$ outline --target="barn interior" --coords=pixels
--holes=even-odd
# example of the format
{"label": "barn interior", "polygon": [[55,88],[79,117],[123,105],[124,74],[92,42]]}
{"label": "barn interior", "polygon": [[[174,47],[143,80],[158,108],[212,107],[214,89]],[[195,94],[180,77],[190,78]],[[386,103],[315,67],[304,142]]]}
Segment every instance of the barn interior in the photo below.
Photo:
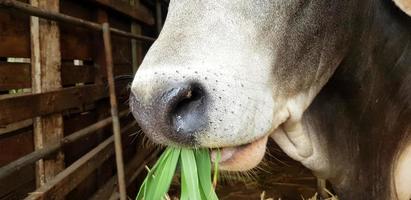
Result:
{"label": "barn interior", "polygon": [[[52,1],[34,0],[0,0],[0,200],[25,199],[119,199],[126,197],[133,200],[147,172],[146,167],[153,164],[161,151],[157,146],[148,145],[128,109],[129,85],[145,54],[159,33],[166,17],[168,4],[168,0],[56,0]],[[243,174],[223,174],[216,189],[220,199],[309,199],[317,193],[317,180],[308,170],[288,157],[271,141],[265,160],[259,169]],[[180,189],[176,180],[170,191],[171,199],[177,198]]]}

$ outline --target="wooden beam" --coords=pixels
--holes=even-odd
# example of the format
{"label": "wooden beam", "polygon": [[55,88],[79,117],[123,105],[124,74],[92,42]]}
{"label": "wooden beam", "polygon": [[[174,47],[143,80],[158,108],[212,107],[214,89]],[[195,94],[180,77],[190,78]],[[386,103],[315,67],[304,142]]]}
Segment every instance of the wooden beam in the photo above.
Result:
{"label": "wooden beam", "polygon": [[113,68],[113,61],[112,52],[111,39],[110,28],[108,23],[103,23],[103,37],[106,62],[107,75],[109,88],[110,97],[111,113],[113,121],[113,132],[115,140],[116,165],[117,168],[120,198],[122,200],[126,200],[127,198],[126,188],[125,181],[124,166],[122,146],[122,140],[120,132],[120,123],[118,115],[118,108],[116,96],[115,87]]}
{"label": "wooden beam", "polygon": [[[96,84],[102,84],[106,82],[107,78],[106,68],[106,64],[104,52],[104,46],[101,32],[95,32],[94,41],[94,47],[93,45],[94,52],[93,59],[96,66],[95,81]],[[106,162],[96,170],[96,182],[97,188],[101,187],[108,178],[112,176],[113,164]],[[98,120],[104,119],[109,111],[108,102],[99,101],[96,105],[96,112]],[[108,22],[108,16],[106,11],[100,6],[95,13],[95,21],[100,24]],[[107,130],[101,129],[98,134],[97,141],[100,142],[104,139],[103,136],[103,132],[108,132]]]}
{"label": "wooden beam", "polygon": [[30,58],[30,43],[29,20],[29,16],[20,15],[19,13],[11,12],[6,9],[2,9],[0,13],[0,39],[1,43],[0,48],[0,57],[11,57]]}
{"label": "wooden beam", "polygon": [[[136,178],[135,174],[139,174],[142,173],[145,168],[145,166],[155,158],[156,158],[159,152],[159,150],[149,149],[147,151],[136,154],[132,159],[127,165],[125,169],[125,173],[127,178],[126,183],[127,186],[131,184],[134,180]],[[106,182],[106,184],[97,191],[90,199],[91,200],[109,199],[109,198],[115,190],[115,186],[117,185],[117,175],[113,176],[110,180]]]}
{"label": "wooden beam", "polygon": [[[143,57],[143,50],[141,45],[138,45],[136,40],[131,40],[132,56],[132,64],[133,74],[135,74],[138,68],[142,61]],[[138,24],[134,22],[132,22],[131,27],[131,32],[134,34],[141,34],[142,32],[141,26]],[[137,7],[140,6],[140,0],[130,0],[130,4]]]}
{"label": "wooden beam", "polygon": [[[61,112],[68,109],[83,106],[81,105],[92,103],[108,96],[106,86],[102,85],[86,85],[84,86],[72,87],[39,94],[12,95],[2,96],[0,98],[0,126],[5,126],[11,123],[20,121],[38,116],[41,116]],[[20,113],[17,116],[16,113]]]}
{"label": "wooden beam", "polygon": [[62,81],[62,85],[73,85],[77,83],[93,83],[95,80],[96,67],[87,65],[81,66],[75,66],[72,64],[63,64],[62,67],[61,71]]}
{"label": "wooden beam", "polygon": [[7,198],[9,194],[13,194],[12,193],[28,183],[33,182],[34,182],[35,177],[34,176],[34,165],[29,165],[15,172],[8,177],[0,181],[0,199],[4,200],[9,199],[18,199],[16,198]]}
{"label": "wooden beam", "polygon": [[[35,22],[31,24],[32,52],[32,89],[33,93],[39,93],[51,91],[61,88],[61,64],[60,41],[60,33],[59,28],[56,22],[49,22],[44,20],[32,19]],[[63,122],[63,118],[61,114],[55,113],[47,116],[37,117],[34,120],[34,139],[35,149],[43,149],[46,147],[54,145],[60,141],[64,137]],[[38,186],[43,185],[64,169],[64,154],[60,151],[55,154],[53,158],[44,159],[38,162],[36,166],[36,181]],[[36,7],[50,11],[59,12],[59,0],[51,1],[31,0],[31,4]],[[44,104],[45,102],[39,102]]]}
{"label": "wooden beam", "polygon": [[[111,157],[114,153],[114,138],[115,137],[111,136],[92,150],[83,156],[59,174],[52,180],[36,190],[35,192],[29,194],[26,200],[38,200],[42,199],[46,200],[51,199],[60,199],[66,196],[70,192],[105,161]],[[121,133],[125,133],[132,128],[137,124],[134,122],[122,128]]]}
{"label": "wooden beam", "polygon": [[30,64],[26,63],[0,63],[0,91],[15,89],[29,88],[31,87],[30,68]]}
{"label": "wooden beam", "polygon": [[155,0],[156,17],[156,22],[157,32],[159,35],[162,29],[163,24],[162,23],[162,1],[160,0]]}
{"label": "wooden beam", "polygon": [[6,125],[7,126],[1,127],[0,128],[0,136],[3,135],[7,134],[11,132],[17,131],[17,130],[31,126],[32,126],[33,122],[33,120],[32,119],[28,119],[23,121],[22,121]]}
{"label": "wooden beam", "polygon": [[95,3],[105,6],[123,14],[127,15],[135,20],[139,21],[151,26],[155,24],[155,21],[153,16],[148,9],[141,5],[137,7],[132,7],[126,2],[121,1],[117,0],[87,0]]}
{"label": "wooden beam", "polygon": [[112,156],[114,152],[113,143],[115,138],[111,137],[102,143],[75,162],[54,178],[31,194],[25,200],[55,199],[61,199],[72,190],[80,183],[91,173],[106,160]]}
{"label": "wooden beam", "polygon": [[[76,25],[79,27],[89,28],[89,29],[97,31],[102,31],[102,26],[99,24],[85,20],[84,20],[59,13],[37,8],[25,3],[20,2],[15,0],[0,0],[0,7],[8,8],[17,10],[24,14],[40,17],[46,19],[69,24]],[[118,36],[136,39],[136,40],[148,42],[154,42],[155,39],[147,36],[137,35],[124,31],[114,28],[110,28],[110,31],[114,34]]]}
{"label": "wooden beam", "polygon": [[[30,64],[26,63],[0,63],[0,91],[15,89],[30,88],[32,83],[31,79]],[[94,76],[96,70],[94,66],[75,66],[72,64],[65,64],[67,63],[61,65],[61,77],[62,85],[73,85],[77,83],[90,83],[94,82]]]}
{"label": "wooden beam", "polygon": [[[4,166],[0,167],[0,181],[4,178],[9,176],[22,168],[32,164],[39,160],[48,156],[56,152],[67,145],[71,144],[77,141],[94,133],[99,134],[95,132],[111,124],[112,120],[111,117],[103,120],[75,132],[68,136],[64,138],[58,143],[51,145],[46,148],[34,151]],[[120,112],[120,116],[122,117],[128,114],[129,112],[128,110]],[[136,122],[134,122],[127,126],[127,127],[136,125]]]}

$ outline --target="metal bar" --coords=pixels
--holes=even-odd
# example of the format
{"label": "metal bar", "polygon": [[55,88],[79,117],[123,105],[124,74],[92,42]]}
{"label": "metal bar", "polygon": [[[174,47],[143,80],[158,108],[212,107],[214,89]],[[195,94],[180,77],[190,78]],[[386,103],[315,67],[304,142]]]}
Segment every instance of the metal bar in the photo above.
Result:
{"label": "metal bar", "polygon": [[[17,171],[24,167],[34,163],[37,161],[54,153],[66,145],[74,142],[89,135],[94,132],[112,123],[111,117],[105,119],[87,127],[72,134],[62,139],[61,143],[50,146],[46,148],[35,151],[15,161],[10,163],[7,165],[0,168],[0,180]],[[120,113],[120,116],[124,116],[128,114],[128,110],[127,110]]]}
{"label": "metal bar", "polygon": [[[81,19],[67,15],[56,12],[49,11],[44,9],[37,8],[25,3],[20,2],[15,0],[0,0],[0,8],[2,7],[7,8],[11,8],[22,12],[29,15],[36,16],[42,18],[59,22],[68,23],[97,31],[102,31],[102,27],[100,24]],[[111,32],[119,36],[131,38],[141,41],[150,42],[154,42],[156,38],[153,38],[146,36],[139,35],[113,28],[109,28]]]}
{"label": "metal bar", "polygon": [[116,96],[115,87],[113,67],[113,60],[112,53],[111,40],[110,27],[108,23],[103,23],[103,37],[106,60],[107,75],[109,88],[111,109],[113,132],[114,133],[115,149],[116,161],[118,178],[120,197],[121,200],[127,200],[126,186],[125,181],[125,176],[124,167],[122,147],[119,118],[118,113],[118,108]]}

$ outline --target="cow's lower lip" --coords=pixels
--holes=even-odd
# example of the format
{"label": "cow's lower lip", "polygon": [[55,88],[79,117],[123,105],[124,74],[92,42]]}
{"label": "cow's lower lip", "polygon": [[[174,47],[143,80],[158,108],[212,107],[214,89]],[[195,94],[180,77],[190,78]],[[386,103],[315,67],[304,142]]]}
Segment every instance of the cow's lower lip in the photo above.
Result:
{"label": "cow's lower lip", "polygon": [[[221,157],[219,164],[219,169],[227,171],[246,171],[251,169],[255,167],[260,163],[263,158],[265,153],[268,136],[265,136],[251,143],[239,146],[222,148],[220,149]],[[212,150],[211,157],[212,161],[214,162],[217,154],[217,150]]]}

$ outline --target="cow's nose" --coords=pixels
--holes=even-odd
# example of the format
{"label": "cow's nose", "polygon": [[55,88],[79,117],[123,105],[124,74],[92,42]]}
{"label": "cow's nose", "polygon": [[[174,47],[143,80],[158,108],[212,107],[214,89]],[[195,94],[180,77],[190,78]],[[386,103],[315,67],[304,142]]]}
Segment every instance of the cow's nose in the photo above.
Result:
{"label": "cow's nose", "polygon": [[[135,100],[132,106],[133,108],[133,113],[140,125],[149,137],[156,140],[155,136],[160,136],[172,141],[174,143],[185,145],[196,145],[195,137],[204,127],[206,123],[206,115],[207,97],[206,92],[202,86],[198,83],[190,82],[185,83],[174,84],[166,89],[162,91],[158,91],[150,102],[138,102],[142,100],[138,97],[139,93],[135,93]],[[167,141],[161,141],[161,143],[167,143]]]}

